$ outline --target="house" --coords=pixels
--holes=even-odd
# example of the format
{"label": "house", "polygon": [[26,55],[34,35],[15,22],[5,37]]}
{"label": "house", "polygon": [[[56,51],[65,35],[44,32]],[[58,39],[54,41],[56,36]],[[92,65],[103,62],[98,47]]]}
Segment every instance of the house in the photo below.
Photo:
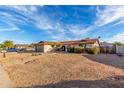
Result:
{"label": "house", "polygon": [[53,47],[61,44],[60,42],[54,42],[42,41],[38,42],[40,43],[34,44],[35,48],[35,51],[38,52],[47,52],[52,51],[56,48]]}
{"label": "house", "polygon": [[70,47],[78,48],[81,47],[88,49],[95,48],[93,47],[98,47],[99,49],[99,44],[100,46],[99,41],[98,39],[91,39],[87,38],[87,39],[78,40],[72,41],[68,41],[62,42],[62,47],[65,47],[65,51],[67,52],[67,48]]}
{"label": "house", "polygon": [[116,54],[120,56],[124,56],[124,45],[120,45],[122,46],[116,46]]}
{"label": "house", "polygon": [[104,42],[100,42],[100,52],[103,53],[112,53],[110,54],[116,53],[116,48],[113,43]]}
{"label": "house", "polygon": [[17,49],[25,49],[29,47],[29,44],[15,44],[15,46],[13,46]]}
{"label": "house", "polygon": [[105,46],[112,47],[113,45],[113,43],[104,42],[100,42],[100,46],[103,47],[107,47]]}
{"label": "house", "polygon": [[29,52],[34,51],[35,51],[34,45],[32,44],[15,44],[14,47],[17,51],[31,51]]}
{"label": "house", "polygon": [[63,51],[67,52],[67,49],[70,47],[81,47],[90,48],[94,48],[95,47],[100,48],[99,40],[97,39],[91,39],[87,38],[87,39],[78,40],[70,41],[56,42],[41,41],[38,43],[34,44],[35,48],[35,51],[38,52],[48,52],[53,51],[57,49],[58,46],[60,50]]}

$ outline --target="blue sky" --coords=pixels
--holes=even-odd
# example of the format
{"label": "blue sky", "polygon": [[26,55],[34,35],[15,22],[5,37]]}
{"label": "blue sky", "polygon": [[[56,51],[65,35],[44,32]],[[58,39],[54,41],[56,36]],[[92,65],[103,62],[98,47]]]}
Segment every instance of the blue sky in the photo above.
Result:
{"label": "blue sky", "polygon": [[28,6],[0,6],[0,42],[1,42],[5,40],[13,40],[15,44],[16,43],[33,43],[41,41],[57,41],[70,40],[74,40],[86,38],[88,37],[93,38],[101,37],[101,41],[113,42],[117,41],[124,42],[124,6],[92,6],[94,5],[86,6],[87,5],[77,6],[46,6],[40,5],[42,6],[35,5],[37,6],[32,6],[26,5]]}

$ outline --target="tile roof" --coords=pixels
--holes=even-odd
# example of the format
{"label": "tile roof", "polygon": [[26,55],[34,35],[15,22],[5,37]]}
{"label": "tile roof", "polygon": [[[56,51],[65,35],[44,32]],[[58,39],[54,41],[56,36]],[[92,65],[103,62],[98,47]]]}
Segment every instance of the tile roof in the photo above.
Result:
{"label": "tile roof", "polygon": [[34,45],[40,44],[38,45],[49,45],[56,44],[54,45],[59,44],[69,45],[74,44],[78,44],[82,43],[87,44],[92,44],[96,42],[96,40],[99,44],[99,40],[97,39],[84,39],[80,40],[76,40],[70,41],[56,42],[42,41],[41,41],[38,43]]}

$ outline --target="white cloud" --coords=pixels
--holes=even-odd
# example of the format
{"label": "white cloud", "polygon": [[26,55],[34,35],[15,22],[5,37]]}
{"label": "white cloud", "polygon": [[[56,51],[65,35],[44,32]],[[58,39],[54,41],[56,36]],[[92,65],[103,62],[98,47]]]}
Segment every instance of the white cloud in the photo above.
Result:
{"label": "white cloud", "polygon": [[82,30],[86,29],[82,26],[80,25],[70,25],[68,26],[69,34],[71,31],[71,33],[76,35],[80,35],[84,32]]}
{"label": "white cloud", "polygon": [[120,33],[119,33],[115,35],[111,38],[107,41],[109,42],[114,42],[118,41],[119,42],[123,42],[124,44],[124,32]]}
{"label": "white cloud", "polygon": [[[15,24],[13,25],[22,24],[27,24],[25,23],[33,25],[38,28],[42,30],[44,30],[48,32],[49,32],[50,35],[55,35],[53,34],[56,30],[56,33],[59,33],[56,35],[60,35],[59,34],[63,36],[62,38],[61,36],[58,38],[61,38],[61,40],[64,36],[67,37],[66,34],[67,33],[69,33],[75,35],[75,37],[77,37],[81,36],[92,29],[94,27],[92,26],[85,28],[81,25],[77,24],[74,24],[70,26],[69,24],[65,24],[64,26],[62,25],[61,24],[58,20],[57,22],[54,20],[50,20],[52,19],[48,18],[48,16],[41,13],[39,13],[38,8],[40,7],[36,6],[6,6],[7,9],[10,10],[14,11],[20,14],[26,16],[24,17],[17,14],[5,13],[0,14],[0,18],[2,18],[6,20],[10,23]],[[67,30],[66,28],[68,28],[68,32]],[[41,7],[43,7],[42,5]],[[5,16],[2,16],[3,15]],[[25,18],[26,17],[28,18]]]}
{"label": "white cloud", "polygon": [[37,10],[37,6],[25,5],[16,5],[12,6],[5,6],[8,8],[17,12],[22,12],[22,14],[26,14],[27,13],[31,14],[35,12],[39,12]]}
{"label": "white cloud", "polygon": [[0,28],[0,32],[11,31],[15,31],[20,30],[18,28],[14,27],[10,28]]}
{"label": "white cloud", "polygon": [[78,25],[73,25],[69,26],[69,30],[71,33],[77,35],[78,36],[82,35],[81,36],[94,28],[96,27],[94,26],[92,26],[92,25],[88,27],[84,27],[83,25],[80,25],[76,24]]}
{"label": "white cloud", "polygon": [[8,26],[1,26],[0,28],[0,32],[1,32],[14,31],[19,31],[21,29],[19,28],[15,25],[13,24],[9,24],[8,22]]}
{"label": "white cloud", "polygon": [[115,26],[120,24],[124,24],[124,20],[120,20],[122,21],[117,22],[114,24],[112,25]]}
{"label": "white cloud", "polygon": [[16,24],[14,25],[19,24],[25,24],[25,21],[27,21],[27,19],[18,15],[14,15],[10,13],[6,12],[0,12],[0,19],[5,22],[7,22],[11,24]]}
{"label": "white cloud", "polygon": [[[23,23],[27,22],[27,23],[35,26],[42,30],[52,30],[53,28],[53,24],[52,24],[50,19],[46,16],[44,14],[40,13],[38,9],[39,9],[39,6],[31,6],[27,5],[29,6],[8,6],[6,7],[11,9],[10,10],[16,11],[18,13],[26,17],[27,18],[21,17],[23,16],[16,15],[16,18],[15,16],[12,18],[12,17],[8,19],[10,19],[14,19],[10,21],[14,21],[18,20],[19,22],[20,18],[22,22],[23,20]],[[44,6],[40,6],[41,8]]]}
{"label": "white cloud", "polygon": [[[35,23],[36,27],[37,27],[43,30],[53,30],[55,28],[52,23],[51,23],[49,19],[42,17],[37,16],[36,18],[35,16],[36,25]],[[42,20],[41,21],[41,19],[42,19]]]}
{"label": "white cloud", "polygon": [[[50,37],[57,40],[68,39],[69,41],[70,37],[65,34],[71,33],[70,34],[74,35],[76,36],[72,39],[77,38],[83,38],[83,35],[87,33],[97,27],[106,25],[107,24],[111,23],[118,20],[118,21],[115,25],[119,24],[124,22],[124,6],[105,6],[105,9],[103,10],[102,11],[99,5],[96,9],[97,11],[97,19],[94,23],[94,24],[88,27],[84,27],[83,24],[66,24],[62,25],[61,22],[57,21],[57,23],[55,20],[51,20],[48,16],[41,13],[39,13],[39,7],[44,7],[42,6],[6,6],[4,7],[10,10],[17,12],[18,14],[14,14],[7,12],[1,12],[0,14],[0,18],[6,21],[10,24],[12,24],[16,26],[14,27],[9,28],[5,29],[2,29],[1,27],[1,31],[7,31],[11,29],[15,30],[19,29],[18,28],[17,24],[30,24],[34,26],[39,29],[47,31],[52,36]],[[55,36],[54,34],[55,30],[57,34]],[[18,15],[19,13],[21,15]],[[21,16],[22,15],[24,16]]]}
{"label": "white cloud", "polygon": [[99,5],[98,7],[97,5],[97,18],[98,18],[96,22],[94,24],[97,26],[103,26],[107,24],[111,23],[118,20],[124,20],[124,6],[105,6],[104,9],[101,10]]}
{"label": "white cloud", "polygon": [[15,44],[31,44],[32,42],[32,41],[20,39],[16,39],[15,41],[15,39],[11,39],[14,43]]}
{"label": "white cloud", "polygon": [[73,40],[67,36],[62,34],[57,34],[59,35],[52,35],[51,37],[53,41],[60,41],[69,40]]}

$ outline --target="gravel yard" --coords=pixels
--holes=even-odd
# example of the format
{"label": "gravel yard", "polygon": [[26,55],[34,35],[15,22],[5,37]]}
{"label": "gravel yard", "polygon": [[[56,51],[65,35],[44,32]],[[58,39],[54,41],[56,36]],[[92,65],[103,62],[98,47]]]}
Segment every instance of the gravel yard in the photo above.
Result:
{"label": "gravel yard", "polygon": [[2,58],[2,54],[0,54],[0,63],[9,76],[10,79],[12,83],[12,87],[124,87],[124,57],[119,57],[115,55],[111,54],[106,55],[104,54],[95,55],[81,54],[74,54],[54,53],[46,53],[42,54],[32,55],[32,53],[7,53],[7,57],[6,58]]}

